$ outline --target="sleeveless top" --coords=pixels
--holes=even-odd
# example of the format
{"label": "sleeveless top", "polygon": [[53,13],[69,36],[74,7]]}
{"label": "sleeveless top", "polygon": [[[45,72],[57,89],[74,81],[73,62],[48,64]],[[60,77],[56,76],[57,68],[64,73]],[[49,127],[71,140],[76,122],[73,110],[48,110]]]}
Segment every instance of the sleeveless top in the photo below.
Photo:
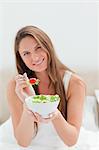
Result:
{"label": "sleeveless top", "polygon": [[[32,150],[36,149],[34,150],[67,150],[68,148],[68,146],[66,146],[57,133],[52,123],[53,122],[48,122],[50,123],[42,123],[38,126],[38,130],[37,134],[33,139],[30,146],[30,149]],[[66,71],[63,78],[64,87],[66,92],[67,92],[69,83],[72,73],[73,72],[67,71]]]}

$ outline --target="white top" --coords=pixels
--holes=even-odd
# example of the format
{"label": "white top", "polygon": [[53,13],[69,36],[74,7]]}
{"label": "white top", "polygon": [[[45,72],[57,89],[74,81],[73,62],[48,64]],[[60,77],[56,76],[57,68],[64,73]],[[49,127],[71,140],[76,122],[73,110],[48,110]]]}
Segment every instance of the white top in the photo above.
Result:
{"label": "white top", "polygon": [[[38,128],[38,132],[37,134],[33,139],[31,143],[31,149],[40,150],[38,149],[42,150],[40,149],[47,150],[66,150],[68,148],[63,142],[57,133],[52,123],[52,122],[48,123],[41,123],[39,127]],[[67,89],[64,91],[67,91],[69,83],[72,73],[68,71],[66,71],[64,75],[63,81],[65,89]]]}

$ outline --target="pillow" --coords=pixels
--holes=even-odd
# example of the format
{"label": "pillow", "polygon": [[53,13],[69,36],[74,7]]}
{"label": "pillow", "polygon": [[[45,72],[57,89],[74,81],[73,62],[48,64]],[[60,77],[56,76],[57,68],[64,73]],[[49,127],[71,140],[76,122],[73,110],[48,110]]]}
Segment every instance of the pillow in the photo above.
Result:
{"label": "pillow", "polygon": [[95,91],[95,95],[98,103],[99,103],[99,89],[96,89]]}
{"label": "pillow", "polygon": [[95,131],[99,130],[99,129],[98,122],[99,124],[98,119],[98,106],[97,101],[95,97],[96,96],[87,96],[85,100],[84,107],[83,120],[82,124],[85,129]]}
{"label": "pillow", "polygon": [[81,127],[78,140],[76,144],[73,146],[68,148],[68,150],[99,150],[99,131],[97,132],[86,130],[85,128]]}

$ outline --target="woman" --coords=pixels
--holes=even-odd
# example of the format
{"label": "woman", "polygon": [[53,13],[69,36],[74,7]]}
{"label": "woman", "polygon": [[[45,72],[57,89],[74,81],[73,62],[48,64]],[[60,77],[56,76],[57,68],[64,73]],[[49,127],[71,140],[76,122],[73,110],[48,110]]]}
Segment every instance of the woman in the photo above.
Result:
{"label": "woman", "polygon": [[[47,35],[40,29],[36,27],[32,26],[26,26],[18,31],[15,41],[15,52],[16,64],[18,75],[13,79],[9,82],[8,89],[8,101],[14,130],[14,134],[18,144],[24,147],[31,145],[35,150],[38,150],[38,147],[47,149],[50,148],[50,150],[57,148],[62,150],[62,148],[66,149],[66,147],[76,144],[79,134],[82,121],[83,106],[84,102],[85,94],[85,85],[83,81],[74,73],[64,65],[60,61],[57,57],[55,53],[54,48],[51,41]],[[24,102],[25,98],[25,93],[29,95],[35,94],[30,91],[23,73],[27,74],[28,78],[32,78],[36,77],[40,80],[40,84],[37,86],[33,86],[35,93],[38,94],[52,95],[57,94],[60,96],[61,100],[57,110],[48,117],[50,118],[44,118],[39,114],[35,112],[33,113],[28,110]]]}

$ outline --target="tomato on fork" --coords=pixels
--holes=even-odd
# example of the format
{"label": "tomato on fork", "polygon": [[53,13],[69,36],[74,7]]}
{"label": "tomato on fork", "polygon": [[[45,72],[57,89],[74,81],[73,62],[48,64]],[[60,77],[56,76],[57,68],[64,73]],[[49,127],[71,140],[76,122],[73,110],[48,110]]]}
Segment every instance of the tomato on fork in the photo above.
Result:
{"label": "tomato on fork", "polygon": [[40,80],[35,78],[30,78],[29,81],[32,85],[38,85]]}

